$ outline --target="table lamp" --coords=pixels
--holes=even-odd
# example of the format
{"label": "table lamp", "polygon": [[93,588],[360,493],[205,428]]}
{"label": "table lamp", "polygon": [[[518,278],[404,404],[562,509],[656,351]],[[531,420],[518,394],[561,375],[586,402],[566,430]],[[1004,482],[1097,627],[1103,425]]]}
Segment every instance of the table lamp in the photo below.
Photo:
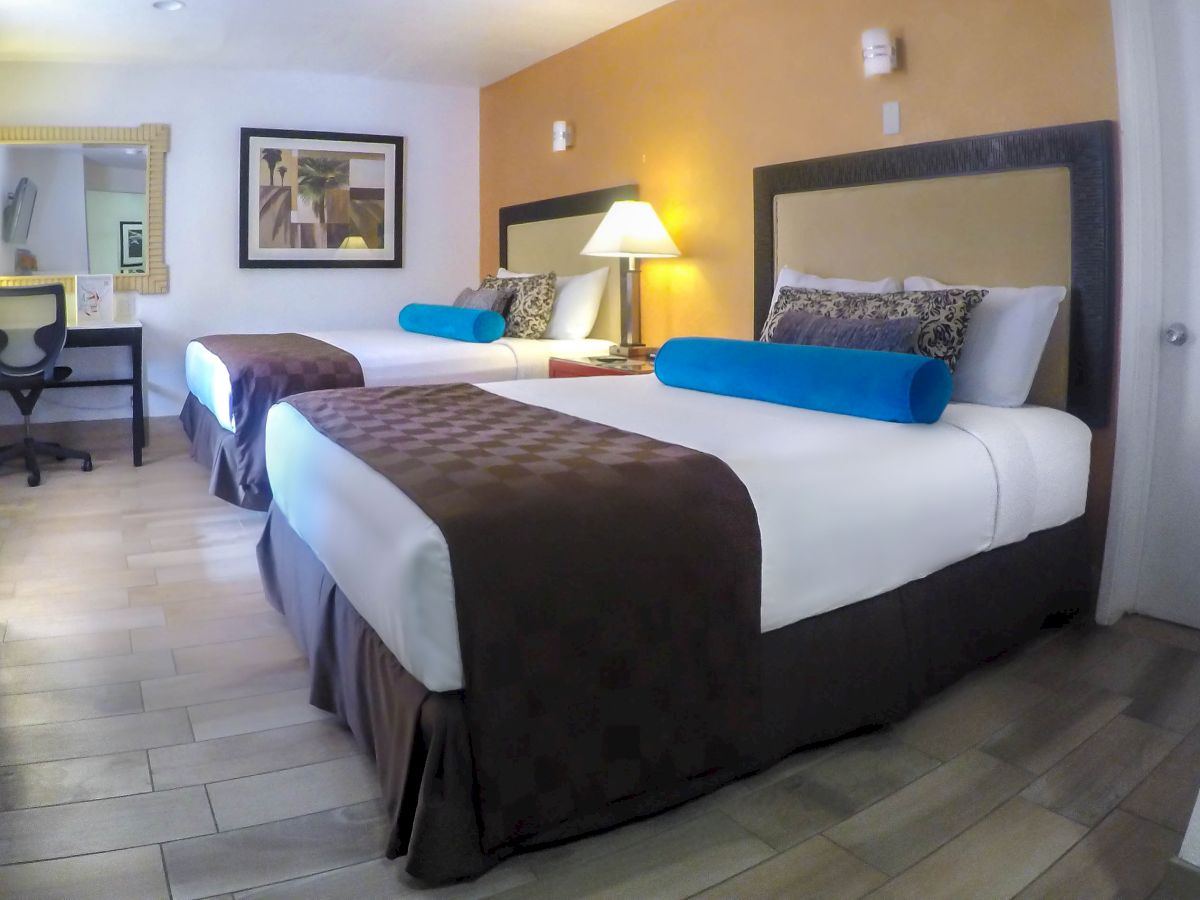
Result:
{"label": "table lamp", "polygon": [[636,260],[643,258],[674,258],[681,254],[650,203],[642,201],[616,201],[580,253],[587,256],[624,258],[629,261],[622,292],[621,327],[621,344],[612,350],[615,354],[633,357],[645,356],[645,346],[641,343],[640,324],[640,271]]}

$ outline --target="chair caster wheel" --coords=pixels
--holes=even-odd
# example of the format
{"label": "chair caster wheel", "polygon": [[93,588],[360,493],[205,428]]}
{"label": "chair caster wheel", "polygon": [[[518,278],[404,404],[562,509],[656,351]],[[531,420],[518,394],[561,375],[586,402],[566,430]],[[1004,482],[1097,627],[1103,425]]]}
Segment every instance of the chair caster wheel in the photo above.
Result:
{"label": "chair caster wheel", "polygon": [[27,478],[27,484],[31,487],[35,487],[39,485],[41,481],[40,475],[30,474]]}
{"label": "chair caster wheel", "polygon": [[89,472],[93,470],[93,464],[91,458],[86,458],[83,462],[81,466],[81,470],[85,472]]}

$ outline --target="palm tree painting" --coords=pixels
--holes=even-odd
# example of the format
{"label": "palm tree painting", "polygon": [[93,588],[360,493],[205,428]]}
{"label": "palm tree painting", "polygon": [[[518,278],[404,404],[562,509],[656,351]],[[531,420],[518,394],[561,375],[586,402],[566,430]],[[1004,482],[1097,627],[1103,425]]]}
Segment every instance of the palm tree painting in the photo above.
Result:
{"label": "palm tree painting", "polygon": [[[267,165],[269,173],[269,185],[274,185],[274,176],[277,165],[282,161],[282,151],[274,148],[266,148],[261,151],[261,155],[263,162]],[[281,172],[281,182],[283,176]]]}
{"label": "palm tree painting", "polygon": [[350,172],[349,159],[323,156],[300,156],[297,172],[297,183],[300,196],[308,201],[318,221],[318,245],[329,247],[327,237],[327,204],[332,191],[349,186]]}
{"label": "palm tree painting", "polygon": [[397,267],[401,265],[404,139],[400,137],[325,132],[246,128],[242,130],[240,264],[244,268],[327,267]]}

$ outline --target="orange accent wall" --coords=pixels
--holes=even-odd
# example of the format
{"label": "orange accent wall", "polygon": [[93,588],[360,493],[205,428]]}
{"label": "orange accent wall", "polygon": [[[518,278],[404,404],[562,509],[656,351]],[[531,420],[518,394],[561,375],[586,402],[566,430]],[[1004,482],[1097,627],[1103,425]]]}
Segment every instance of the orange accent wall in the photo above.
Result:
{"label": "orange accent wall", "polygon": [[[654,203],[685,256],[679,260],[647,261],[643,277],[643,334],[649,344],[683,333],[749,338],[752,330],[752,169],[760,165],[902,144],[1118,116],[1109,0],[678,0],[483,89],[481,97],[481,270],[494,270],[498,260],[497,211],[503,205],[636,182],[643,198]],[[863,29],[886,26],[902,41],[902,71],[872,80],[863,76],[859,47]],[[567,152],[551,153],[551,123],[565,118],[576,126],[576,146]],[[902,133],[883,137],[880,105],[890,99],[901,103]]]}

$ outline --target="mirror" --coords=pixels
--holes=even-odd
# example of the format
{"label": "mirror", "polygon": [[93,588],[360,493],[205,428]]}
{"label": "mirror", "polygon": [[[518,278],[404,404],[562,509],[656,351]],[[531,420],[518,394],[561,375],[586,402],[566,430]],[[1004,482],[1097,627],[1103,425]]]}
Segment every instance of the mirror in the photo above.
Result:
{"label": "mirror", "polygon": [[169,128],[164,125],[144,125],[134,128],[0,127],[0,205],[4,206],[0,234],[0,286],[60,281],[73,291],[74,274],[113,274],[116,292],[165,293],[169,286],[163,246],[163,183]]}
{"label": "mirror", "polygon": [[145,268],[144,244],[146,209],[146,148],[138,145],[78,144],[0,145],[0,187],[5,191],[4,230],[0,244],[0,275],[32,275],[38,273],[144,274]]}

